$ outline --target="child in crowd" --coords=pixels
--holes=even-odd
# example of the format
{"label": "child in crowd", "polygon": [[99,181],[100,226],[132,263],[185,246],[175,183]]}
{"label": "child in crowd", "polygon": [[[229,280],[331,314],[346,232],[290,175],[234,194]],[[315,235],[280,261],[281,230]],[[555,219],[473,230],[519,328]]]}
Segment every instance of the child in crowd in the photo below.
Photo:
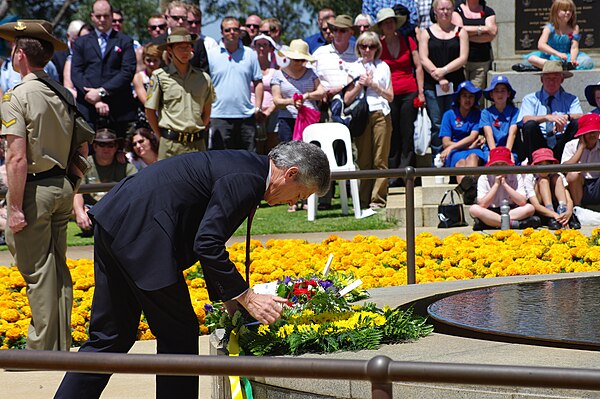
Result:
{"label": "child in crowd", "polygon": [[544,26],[542,33],[538,41],[538,51],[533,52],[525,56],[527,61],[537,68],[542,69],[544,64],[548,60],[561,60],[567,69],[591,69],[595,66],[592,60],[587,54],[579,51],[579,42],[581,38],[579,31],[579,27],[576,22],[576,9],[573,0],[554,0],[550,9],[550,22]]}
{"label": "child in crowd", "polygon": [[[492,228],[499,228],[501,224],[500,207],[503,200],[508,200],[510,207],[510,229],[538,228],[541,224],[540,217],[534,216],[535,208],[527,202],[524,180],[521,174],[509,175],[483,175],[479,177],[477,188],[477,204],[471,206],[469,210],[470,215],[475,219],[474,230],[479,231]],[[511,151],[507,147],[498,146],[490,151],[489,160],[485,166],[503,166],[514,165],[511,155]]]}
{"label": "child in crowd", "polygon": [[600,82],[596,83],[598,84],[590,85],[586,86],[585,91],[585,96],[589,104],[595,108],[591,112],[595,114],[600,114]]}
{"label": "child in crowd", "polygon": [[[459,84],[454,94],[454,98],[451,109],[444,113],[439,134],[442,139],[443,149],[440,155],[445,167],[476,167],[485,161],[485,156],[481,148],[483,141],[479,135],[480,111],[477,105],[482,94],[480,89],[476,87],[469,81],[465,81]],[[476,196],[476,178],[472,176],[457,176],[458,192],[463,195],[464,204],[473,204]]]}
{"label": "child in crowd", "polygon": [[517,120],[519,113],[519,109],[515,106],[513,102],[516,92],[512,87],[506,76],[498,75],[493,78],[489,87],[484,90],[484,97],[494,104],[483,110],[481,114],[480,129],[482,129],[486,140],[485,149],[490,150],[498,146],[503,146],[508,148],[512,153],[513,160],[518,165],[520,158],[518,151],[520,144],[520,139],[517,143],[518,131]]}
{"label": "child in crowd", "polygon": [[[599,142],[600,126],[600,115],[594,113],[590,113],[582,116],[578,121],[578,130],[573,139],[566,144],[563,153],[561,161],[562,164],[578,164],[595,163],[600,162],[600,146]],[[579,172],[567,172],[568,188],[575,206],[584,205],[595,205],[600,203],[600,171],[583,171]]]}
{"label": "child in crowd", "polygon": [[[540,172],[542,173],[529,174],[525,175],[525,186],[529,202],[535,207],[536,214],[540,216],[542,224],[547,225],[550,230],[555,230],[570,227],[576,229],[581,227],[576,217],[573,213],[573,202],[566,188],[568,182],[562,173],[554,173]],[[554,158],[553,151],[548,148],[540,148],[532,153],[532,165],[544,165],[559,164],[558,160]],[[566,209],[560,209],[561,203]]]}

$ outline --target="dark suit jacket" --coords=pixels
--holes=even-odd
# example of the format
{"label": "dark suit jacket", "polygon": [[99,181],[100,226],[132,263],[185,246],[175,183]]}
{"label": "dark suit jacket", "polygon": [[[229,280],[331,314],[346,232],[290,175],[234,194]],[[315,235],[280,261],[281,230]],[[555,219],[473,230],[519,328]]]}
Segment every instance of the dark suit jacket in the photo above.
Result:
{"label": "dark suit jacket", "polygon": [[211,151],[186,154],[162,160],[125,179],[100,200],[89,212],[98,224],[113,237],[112,251],[122,267],[126,269],[138,287],[144,290],[156,290],[175,283],[181,272],[200,259],[211,300],[229,300],[242,293],[249,286],[230,260],[225,246],[226,242],[263,198],[266,188],[270,162],[267,157],[244,151]]}
{"label": "dark suit jacket", "polygon": [[77,99],[78,107],[88,122],[95,123],[97,118],[97,114],[94,106],[85,101],[85,94],[84,87],[93,88],[104,87],[109,94],[103,101],[109,105],[110,110],[109,121],[114,122],[128,122],[136,120],[137,115],[136,110],[137,104],[132,94],[131,83],[136,70],[136,59],[132,40],[129,36],[113,30],[109,36],[105,55],[101,58],[101,52],[98,42],[98,37],[95,30],[89,34],[78,38],[73,45],[72,55],[71,78],[77,90]]}

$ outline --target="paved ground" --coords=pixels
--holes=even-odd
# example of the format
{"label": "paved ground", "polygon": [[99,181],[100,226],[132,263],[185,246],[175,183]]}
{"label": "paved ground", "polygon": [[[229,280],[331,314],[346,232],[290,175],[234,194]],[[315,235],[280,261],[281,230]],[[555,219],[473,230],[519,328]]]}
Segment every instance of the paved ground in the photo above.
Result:
{"label": "paved ground", "polygon": [[[559,349],[485,341],[435,334],[411,344],[383,347],[382,352],[396,360],[453,362],[458,363],[476,363],[599,368],[597,352]],[[52,397],[64,373],[51,371],[9,372],[0,369],[0,399],[39,399]],[[437,283],[406,287],[399,287],[377,290],[372,299],[380,305],[405,303],[437,293],[468,288],[481,284],[494,284],[535,279],[557,278],[557,276],[514,277],[512,278],[475,280],[460,282]],[[154,377],[147,375],[114,375],[101,398],[109,399],[154,398]],[[393,230],[327,233],[313,233],[298,235],[254,236],[263,242],[271,238],[302,238],[312,242],[319,242],[334,233],[344,238],[351,238],[358,234],[386,237],[392,235],[405,236],[405,229]],[[469,398],[496,397],[486,388],[468,388],[470,395],[453,396],[448,386],[434,387],[423,396],[413,389],[422,390],[422,386],[414,387],[403,387],[408,390],[408,397],[448,398],[452,397]],[[557,396],[548,392],[530,396],[534,397],[595,398],[600,396],[588,392],[576,393],[554,392]],[[349,389],[338,381],[314,381],[310,383],[302,382],[304,386],[321,386],[326,390],[337,389],[340,393]],[[93,254],[92,247],[71,247],[68,251],[69,258],[91,258]],[[132,353],[155,353],[155,341],[136,342]],[[201,377],[201,399],[210,399],[212,381],[211,377]],[[372,350],[363,352],[335,354],[335,357],[368,359],[376,354]],[[432,231],[435,235],[444,236],[457,232],[472,234],[472,229],[467,227]],[[10,265],[13,261],[8,251],[0,252],[0,265]],[[208,337],[200,337],[201,354],[209,354]],[[592,227],[584,227],[583,234],[590,235]],[[416,234],[432,229],[418,229]],[[523,398],[532,392],[525,390]],[[232,242],[243,240],[235,237]],[[523,397],[517,394],[509,397]]]}

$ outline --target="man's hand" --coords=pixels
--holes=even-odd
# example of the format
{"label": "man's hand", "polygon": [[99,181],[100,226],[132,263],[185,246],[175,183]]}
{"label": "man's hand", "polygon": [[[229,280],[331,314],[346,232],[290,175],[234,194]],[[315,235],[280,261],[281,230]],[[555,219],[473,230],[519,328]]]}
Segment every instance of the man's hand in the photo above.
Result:
{"label": "man's hand", "polygon": [[91,230],[92,228],[92,223],[87,212],[87,211],[86,207],[84,207],[83,211],[77,211],[75,212],[76,220],[77,225],[83,230]]}
{"label": "man's hand", "polygon": [[90,88],[84,87],[84,91],[86,92],[85,97],[84,97],[87,102],[93,105],[102,100],[102,98],[99,93],[99,90],[95,88]]}
{"label": "man's hand", "polygon": [[27,226],[27,222],[25,219],[22,209],[11,209],[9,218],[8,223],[9,221],[9,227],[15,234],[23,230]]}
{"label": "man's hand", "polygon": [[99,115],[104,117],[109,115],[110,110],[108,104],[105,103],[101,101],[100,101],[96,103],[95,102],[95,107],[96,111]]}
{"label": "man's hand", "polygon": [[[252,289],[248,289],[245,293],[239,296],[237,300],[250,314],[253,317],[262,324],[270,324],[278,320],[283,312],[283,304],[287,302],[286,299],[274,295],[260,294],[255,293]],[[226,307],[229,313],[229,307],[226,302]]]}

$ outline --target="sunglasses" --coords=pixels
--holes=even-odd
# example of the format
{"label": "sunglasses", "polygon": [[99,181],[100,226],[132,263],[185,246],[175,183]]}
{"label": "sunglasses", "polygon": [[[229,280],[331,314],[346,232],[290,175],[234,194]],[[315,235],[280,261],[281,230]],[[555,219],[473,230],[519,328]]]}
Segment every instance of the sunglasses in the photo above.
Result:
{"label": "sunglasses", "polygon": [[167,25],[168,24],[162,24],[158,25],[150,25],[147,27],[151,30],[162,30],[166,29]]}
{"label": "sunglasses", "polygon": [[113,18],[112,24],[113,23],[118,24],[122,24],[123,22],[123,18],[117,19]]}
{"label": "sunglasses", "polygon": [[148,57],[144,59],[144,62],[149,63],[159,63],[160,61],[160,59],[156,58]]}
{"label": "sunglasses", "polygon": [[327,27],[321,28],[322,33],[323,32],[329,32],[332,30],[328,27],[330,26],[325,26]]}
{"label": "sunglasses", "polygon": [[191,25],[201,25],[201,20],[188,20],[188,23]]}
{"label": "sunglasses", "polygon": [[168,17],[174,20],[186,22],[188,21],[187,16],[183,16],[169,15]]}
{"label": "sunglasses", "polygon": [[239,27],[235,28],[233,27],[231,28],[225,28],[224,27],[223,32],[228,33],[232,32],[236,33],[240,31],[240,28]]}
{"label": "sunglasses", "polygon": [[359,44],[359,48],[363,50],[369,49],[370,50],[375,50],[379,47],[378,46],[374,44],[370,45],[361,44],[360,46]]}
{"label": "sunglasses", "polygon": [[248,28],[259,29],[260,26],[257,24],[246,24],[245,26]]}
{"label": "sunglasses", "polygon": [[366,24],[367,25],[360,24],[359,25],[355,25],[360,29],[370,29],[370,25]]}
{"label": "sunglasses", "polygon": [[117,147],[117,143],[111,142],[95,142],[95,143],[98,147],[105,148],[115,148]]}

